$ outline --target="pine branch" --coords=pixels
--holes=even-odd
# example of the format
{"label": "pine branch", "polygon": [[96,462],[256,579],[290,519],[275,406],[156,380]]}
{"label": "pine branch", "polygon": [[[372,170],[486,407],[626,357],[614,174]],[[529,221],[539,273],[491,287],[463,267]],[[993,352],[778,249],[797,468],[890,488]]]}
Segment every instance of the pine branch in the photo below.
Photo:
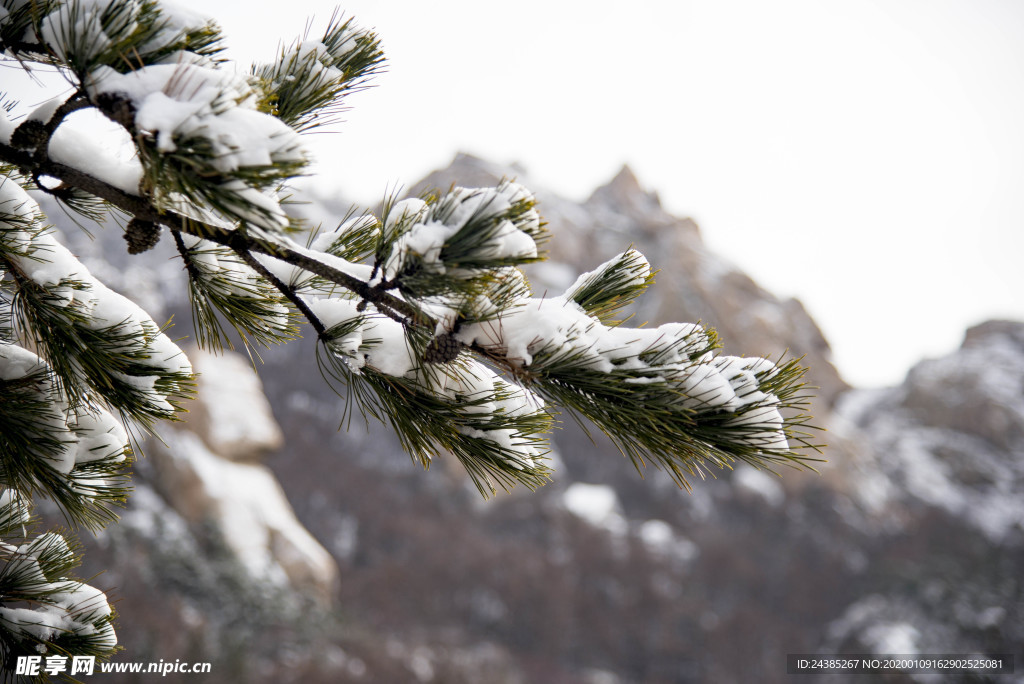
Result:
{"label": "pine branch", "polygon": [[[493,320],[464,326],[455,336],[529,387],[544,399],[594,423],[641,472],[649,457],[682,487],[689,487],[688,476],[701,476],[739,460],[769,469],[778,465],[806,467],[817,459],[795,451],[803,447],[818,450],[803,429],[809,419],[803,413],[809,398],[799,381],[804,369],[794,360],[778,367],[765,359],[713,356],[718,344],[714,335],[692,324],[667,324],[656,329],[632,329],[604,326],[599,319],[584,312],[569,296],[581,292],[580,284],[590,282],[585,275],[563,296],[545,300],[527,300]],[[796,413],[784,420],[782,411]]]}
{"label": "pine branch", "polygon": [[[644,256],[631,249],[583,276],[561,297],[536,301],[519,266],[544,258],[539,247],[547,237],[532,194],[507,179],[492,189],[457,188],[418,199],[386,200],[381,221],[361,220],[303,248],[286,236],[292,225],[274,194],[307,163],[296,133],[318,125],[340,106],[341,96],[381,68],[377,38],[333,17],[322,40],[298,42],[247,81],[212,67],[208,53],[187,56],[170,70],[159,62],[176,39],[156,27],[161,13],[153,0],[115,0],[104,5],[46,5],[44,14],[32,13],[23,32],[45,48],[18,47],[71,71],[84,88],[45,117],[43,110],[15,130],[10,144],[0,144],[0,161],[15,165],[28,178],[55,177],[61,185],[42,189],[70,199],[92,194],[132,217],[132,226],[168,226],[188,271],[197,335],[216,346],[226,338],[217,311],[244,337],[280,341],[283,325],[261,323],[292,306],[311,323],[327,353],[321,364],[326,373],[348,384],[366,413],[391,422],[406,448],[425,465],[439,448],[454,452],[484,492],[496,481],[538,484],[544,473],[535,461],[543,412],[522,410],[529,386],[540,396],[594,422],[640,469],[649,457],[680,483],[738,459],[762,466],[806,464],[810,459],[789,449],[791,440],[813,449],[800,414],[783,419],[781,411],[803,407],[799,364],[715,356],[715,336],[691,324],[669,324],[654,330],[606,326],[611,316],[641,293],[653,278]],[[94,385],[125,413],[124,391],[76,349],[114,342],[113,353],[131,341],[133,331],[102,327],[101,338],[82,338],[82,330],[96,332],[65,309],[59,295],[24,278],[13,261],[20,319],[52,362],[73,407],[91,405],[86,388]],[[71,108],[92,105],[126,130],[136,144],[144,174],[137,193],[50,158],[48,141]],[[522,387],[514,389],[478,369],[465,349],[487,358]],[[83,290],[82,284],[66,278],[55,289]],[[258,139],[234,137],[235,130],[258,131]],[[131,364],[130,355],[111,353],[112,361]],[[187,107],[162,108],[167,97]],[[372,266],[352,263],[372,256]],[[177,27],[182,37],[196,27]]]}
{"label": "pine branch", "polygon": [[[17,657],[46,653],[60,655],[92,655],[107,658],[117,650],[113,624],[113,609],[104,593],[70,576],[81,563],[80,544],[67,534],[50,532],[30,538],[27,534],[39,525],[31,518],[27,502],[17,491],[9,489],[0,493],[0,529],[5,542],[0,544],[0,596],[4,597],[0,610],[0,642],[3,646],[0,664],[6,675],[12,675]],[[39,681],[49,681],[45,674]]]}
{"label": "pine branch", "polygon": [[[481,364],[462,359],[437,371],[422,368],[411,377],[396,377],[368,366],[356,371],[340,359],[374,351],[374,344],[371,339],[356,349],[343,349],[327,341],[328,354],[316,356],[326,378],[341,381],[349,390],[349,401],[359,406],[363,414],[388,424],[395,430],[405,451],[427,470],[438,451],[450,451],[461,463],[484,498],[495,495],[495,484],[509,491],[517,482],[535,490],[549,481],[551,470],[546,464],[548,449],[544,435],[551,430],[552,420],[539,403],[522,388],[506,383]],[[352,333],[363,321],[328,331],[328,337],[342,338]]]}
{"label": "pine branch", "polygon": [[79,89],[55,109],[50,116],[43,119],[37,118],[40,113],[45,115],[48,111],[47,105],[43,105],[17,127],[11,135],[11,145],[21,149],[33,149],[35,155],[43,154],[53,134],[70,113],[93,106]]}
{"label": "pine branch", "polygon": [[299,296],[292,287],[284,283],[272,273],[247,250],[243,250],[238,253],[247,264],[271,283],[280,292],[305,316],[319,336],[325,334],[325,327]]}
{"label": "pine branch", "polygon": [[156,0],[114,0],[105,6],[79,2],[62,2],[58,0],[34,0],[30,2],[12,3],[14,7],[6,16],[0,36],[0,48],[20,60],[47,64],[71,71],[80,83],[99,65],[109,65],[123,72],[171,58],[183,51],[189,51],[206,59],[212,59],[223,50],[219,28],[211,22],[198,27],[178,24],[173,16],[165,16]]}
{"label": "pine branch", "polygon": [[645,257],[635,249],[631,248],[625,252],[611,259],[592,271],[581,275],[563,296],[573,301],[588,313],[604,321],[608,320],[618,311],[641,295],[653,281],[654,275]]}
{"label": "pine branch", "polygon": [[288,49],[283,49],[277,61],[273,64],[252,67],[252,72],[265,93],[262,107],[301,133],[334,122],[338,113],[344,110],[343,100],[347,94],[363,88],[370,77],[382,70],[384,59],[377,36],[371,32],[358,29],[350,18],[342,22],[337,10],[319,41],[297,40]]}
{"label": "pine branch", "polygon": [[14,489],[28,496],[40,495],[53,500],[71,525],[97,529],[117,518],[111,507],[122,504],[129,489],[126,470],[127,438],[115,420],[105,411],[76,411],[68,408],[51,369],[32,353],[11,344],[0,345],[0,365],[7,376],[20,367],[24,373],[0,381],[0,485]]}
{"label": "pine branch", "polygon": [[435,323],[431,318],[405,301],[367,283],[278,240],[263,239],[245,232],[201,221],[171,210],[157,208],[146,198],[130,194],[73,167],[0,143],[0,159],[32,173],[54,177],[69,185],[99,197],[133,216],[228,247],[236,252],[244,250],[269,256],[298,267],[345,288],[375,305],[381,312],[399,322],[418,322],[429,327]]}

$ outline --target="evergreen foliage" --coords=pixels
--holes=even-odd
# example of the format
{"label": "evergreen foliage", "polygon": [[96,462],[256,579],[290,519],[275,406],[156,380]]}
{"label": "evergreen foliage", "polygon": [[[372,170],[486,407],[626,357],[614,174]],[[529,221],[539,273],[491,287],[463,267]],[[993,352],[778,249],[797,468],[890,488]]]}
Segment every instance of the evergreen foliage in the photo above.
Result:
{"label": "evergreen foliage", "polygon": [[[407,452],[425,467],[445,451],[459,459],[484,497],[519,484],[535,489],[549,479],[546,439],[558,407],[605,433],[640,470],[649,460],[687,488],[689,479],[741,460],[762,468],[806,466],[813,458],[799,363],[716,355],[715,333],[689,323],[630,329],[613,317],[653,283],[654,272],[634,248],[585,274],[561,296],[535,299],[520,266],[541,260],[548,235],[531,192],[508,179],[494,188],[453,188],[424,197],[385,201],[382,215],[348,215],[334,230],[320,231],[288,216],[282,208],[289,180],[304,172],[309,160],[302,134],[327,124],[384,64],[378,37],[336,14],[318,39],[299,39],[243,78],[220,62],[221,37],[216,24],[150,0],[0,0],[0,45],[7,60],[58,67],[75,87],[72,95],[47,102],[17,121],[0,112],[0,450],[0,545],[6,564],[0,571],[0,648],[7,667],[23,653],[111,655],[115,647],[109,606],[100,592],[65,576],[76,566],[74,553],[58,533],[27,540],[28,504],[35,496],[53,499],[73,527],[97,528],[116,518],[111,508],[126,497],[130,435],[177,416],[193,388],[191,366],[163,329],[133,303],[109,290],[58,242],[28,191],[48,193],[87,220],[127,216],[126,240],[130,254],[151,248],[166,227],[188,274],[197,342],[216,351],[231,345],[231,329],[247,344],[268,346],[295,338],[306,321],[320,340],[316,359],[325,377],[350,399],[347,409],[391,424]],[[122,127],[135,146],[137,158],[119,167],[76,153],[73,112],[91,107]]]}

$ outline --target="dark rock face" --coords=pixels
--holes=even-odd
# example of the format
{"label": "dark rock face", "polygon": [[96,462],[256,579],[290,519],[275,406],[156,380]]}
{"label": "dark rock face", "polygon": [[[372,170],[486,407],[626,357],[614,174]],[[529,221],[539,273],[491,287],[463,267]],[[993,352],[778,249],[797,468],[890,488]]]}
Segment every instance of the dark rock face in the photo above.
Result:
{"label": "dark rock face", "polygon": [[[92,572],[106,567],[122,594],[120,629],[130,651],[123,659],[213,659],[218,680],[332,682],[398,681],[591,683],[595,682],[786,681],[786,653],[1015,651],[1024,640],[1024,388],[1024,324],[996,321],[970,329],[962,349],[949,357],[920,363],[900,388],[851,392],[831,363],[827,341],[797,300],[779,300],[705,247],[695,222],[670,216],[627,168],[581,204],[565,200],[532,185],[524,173],[460,154],[449,168],[432,174],[415,188],[490,185],[509,175],[536,191],[552,231],[551,260],[530,272],[535,291],[560,292],[580,274],[634,244],[660,270],[654,286],[637,304],[635,321],[702,321],[720,331],[727,352],[776,357],[785,352],[806,357],[809,384],[819,386],[814,422],[829,429],[821,474],[784,472],[782,478],[743,467],[680,492],[663,474],[648,469],[645,480],[597,434],[592,442],[568,420],[554,438],[559,463],[554,482],[535,493],[517,492],[484,504],[452,459],[440,457],[428,474],[418,471],[384,426],[341,423],[346,404],[322,382],[308,340],[265,352],[261,377],[286,443],[268,459],[301,521],[334,557],[341,577],[335,603],[314,609],[295,596],[286,599],[246,579],[207,529],[161,507],[159,474],[144,461],[125,523],[107,530],[85,553]],[[181,299],[160,302],[183,323],[190,319]],[[123,253],[123,246],[111,247],[95,258]]]}

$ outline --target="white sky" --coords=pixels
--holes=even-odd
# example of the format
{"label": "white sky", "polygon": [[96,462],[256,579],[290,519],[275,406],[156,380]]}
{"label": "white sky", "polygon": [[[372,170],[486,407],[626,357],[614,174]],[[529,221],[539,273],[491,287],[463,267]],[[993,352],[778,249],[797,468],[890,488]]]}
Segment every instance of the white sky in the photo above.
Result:
{"label": "white sky", "polygon": [[[381,34],[390,65],[374,89],[353,95],[339,135],[318,135],[313,144],[325,178],[354,200],[373,205],[389,186],[410,185],[462,149],[501,163],[520,161],[535,180],[566,196],[581,200],[628,162],[645,186],[658,192],[669,211],[697,219],[707,243],[778,295],[800,297],[833,345],[839,370],[855,385],[896,384],[914,361],[953,350],[967,326],[995,316],[1024,319],[1024,5],[1017,0],[775,0],[601,2],[569,0],[498,3],[474,1],[352,0],[341,8]],[[291,40],[315,14],[314,34],[322,29],[334,6],[331,2],[263,0],[179,0],[218,19],[237,60],[271,59],[280,39]]]}

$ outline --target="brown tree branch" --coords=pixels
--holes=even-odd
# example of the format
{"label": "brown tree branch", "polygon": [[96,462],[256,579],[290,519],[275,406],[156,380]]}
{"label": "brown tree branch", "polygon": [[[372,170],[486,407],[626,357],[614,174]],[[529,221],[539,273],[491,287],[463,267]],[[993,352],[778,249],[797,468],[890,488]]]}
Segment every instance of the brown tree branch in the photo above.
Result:
{"label": "brown tree branch", "polygon": [[282,281],[247,250],[237,252],[247,265],[271,283],[305,316],[321,339],[325,336],[326,329],[324,325],[297,293],[294,288]]}
{"label": "brown tree branch", "polygon": [[[400,298],[325,263],[282,244],[252,236],[243,229],[231,229],[200,221],[176,212],[156,207],[147,198],[130,194],[80,170],[50,159],[43,148],[34,154],[0,142],[0,160],[13,164],[30,176],[51,176],[100,198],[137,218],[150,221],[227,247],[244,259],[253,252],[272,257],[298,267],[347,289],[373,304],[383,314],[405,325],[418,325],[432,328],[435,323],[430,317]],[[292,299],[288,291],[281,290],[283,295]]]}

